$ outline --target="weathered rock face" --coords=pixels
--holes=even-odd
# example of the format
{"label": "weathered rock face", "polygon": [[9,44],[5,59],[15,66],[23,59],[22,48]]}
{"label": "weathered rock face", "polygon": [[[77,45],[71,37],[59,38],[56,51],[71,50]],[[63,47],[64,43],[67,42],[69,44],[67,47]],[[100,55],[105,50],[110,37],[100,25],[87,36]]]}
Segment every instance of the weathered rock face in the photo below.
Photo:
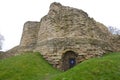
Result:
{"label": "weathered rock face", "polygon": [[38,36],[39,26],[40,22],[35,22],[29,21],[24,24],[23,33],[21,40],[20,47],[24,49],[25,51],[25,48],[27,52],[29,50],[27,49],[32,50],[33,50],[36,44]]}
{"label": "weathered rock face", "polygon": [[105,53],[116,51],[120,51],[120,49],[115,47],[120,47],[119,42],[120,42],[119,37],[114,37],[103,24],[100,23],[95,21],[94,19],[89,17],[87,13],[81,10],[65,6],[63,6],[59,3],[53,3],[50,5],[50,9],[47,15],[42,18],[40,22],[31,22],[29,21],[25,23],[22,36],[20,45],[18,47],[11,49],[13,50],[8,51],[8,53],[11,52],[14,56],[16,51],[18,53],[25,51],[36,51],[41,53],[46,60],[48,60],[49,63],[53,64],[53,66],[58,68],[62,70],[66,70],[83,61],[90,58],[98,56],[102,56]]}
{"label": "weathered rock face", "polygon": [[120,52],[120,35],[114,35],[111,40],[112,40],[113,45],[115,53],[116,52]]}
{"label": "weathered rock face", "polygon": [[62,6],[62,5],[58,3],[55,3],[51,4],[49,13],[45,16],[42,18],[40,26],[40,30],[38,36],[38,43],[43,40],[59,37],[86,37],[99,39],[103,40],[104,38],[104,40],[109,39],[110,35],[110,34],[105,26],[93,20],[92,18],[88,17],[87,13],[84,12],[84,11],[69,7]]}
{"label": "weathered rock face", "polygon": [[9,58],[7,57],[15,56],[20,54],[19,51],[19,46],[17,46],[5,52],[2,52],[0,56],[0,59]]}
{"label": "weathered rock face", "polygon": [[[56,3],[52,3],[50,7],[50,9],[47,15],[42,18],[40,24],[40,28],[38,34],[38,38],[35,50],[33,51],[38,51],[52,64],[56,67],[62,69],[66,71],[69,66],[66,68],[62,65],[65,65],[63,61],[63,57],[66,53],[67,52],[71,51],[76,54],[77,54],[77,57],[75,57],[76,64],[86,59],[88,59],[92,57],[99,56],[105,53],[112,51],[114,49],[111,47],[111,43],[108,43],[112,35],[104,25],[100,23],[89,17],[87,13],[81,10],[80,10],[73,8],[60,5],[62,4]],[[71,59],[70,55],[66,62],[70,63],[69,62],[70,57]],[[72,58],[74,58],[73,56]],[[67,67],[67,64],[66,65]]]}

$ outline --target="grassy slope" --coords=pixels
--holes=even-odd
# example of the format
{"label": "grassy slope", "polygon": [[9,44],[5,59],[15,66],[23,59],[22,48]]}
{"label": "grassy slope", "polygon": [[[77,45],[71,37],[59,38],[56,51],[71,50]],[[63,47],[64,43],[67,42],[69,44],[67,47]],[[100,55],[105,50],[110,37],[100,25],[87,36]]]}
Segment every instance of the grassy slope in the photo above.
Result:
{"label": "grassy slope", "polygon": [[27,54],[14,57],[2,60],[0,60],[0,80],[48,80],[51,76],[52,75],[61,72],[55,69],[45,61],[39,53],[35,53],[33,54]]}
{"label": "grassy slope", "polygon": [[83,62],[80,64],[79,64],[73,68],[65,72],[58,75],[52,79],[50,80],[120,80],[120,53],[114,53],[106,55],[104,57],[91,59]]}
{"label": "grassy slope", "polygon": [[88,60],[85,61],[80,64],[79,64],[73,68],[65,72],[61,72],[55,69],[44,60],[39,53],[34,53],[36,54],[27,54],[14,57],[2,60],[0,60],[0,80],[120,80],[120,62],[120,53],[114,53],[106,55],[103,57],[99,58],[95,58]]}

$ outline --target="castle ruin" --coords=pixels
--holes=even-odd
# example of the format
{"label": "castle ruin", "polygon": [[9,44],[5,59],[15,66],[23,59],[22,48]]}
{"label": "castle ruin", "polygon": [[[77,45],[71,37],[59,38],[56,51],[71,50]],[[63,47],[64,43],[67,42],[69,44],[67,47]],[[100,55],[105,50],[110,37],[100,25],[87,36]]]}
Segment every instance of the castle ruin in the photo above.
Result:
{"label": "castle ruin", "polygon": [[27,51],[40,52],[41,55],[51,64],[55,67],[64,71],[70,68],[83,61],[94,57],[101,56],[106,53],[120,51],[120,37],[116,37],[111,34],[108,30],[107,27],[100,23],[95,21],[94,19],[89,17],[87,13],[82,10],[66,6],[64,6],[59,3],[58,3],[55,2],[50,5],[50,9],[47,15],[46,15],[42,18],[40,22],[29,21],[24,24],[23,32],[21,40],[20,45],[8,51],[9,55],[11,52],[11,55],[17,55],[18,53]]}

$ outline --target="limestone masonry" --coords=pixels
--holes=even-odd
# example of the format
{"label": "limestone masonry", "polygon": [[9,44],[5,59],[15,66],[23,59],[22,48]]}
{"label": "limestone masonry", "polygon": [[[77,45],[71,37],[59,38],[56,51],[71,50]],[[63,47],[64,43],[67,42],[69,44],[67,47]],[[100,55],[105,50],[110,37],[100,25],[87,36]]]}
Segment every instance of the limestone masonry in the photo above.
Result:
{"label": "limestone masonry", "polygon": [[104,25],[100,23],[95,21],[94,19],[89,17],[87,13],[82,10],[66,6],[63,6],[59,3],[58,3],[55,2],[50,5],[50,9],[47,15],[46,15],[42,18],[40,22],[37,22],[29,21],[24,24],[23,32],[20,44],[16,47],[6,52],[6,54],[2,55],[1,58],[17,55],[18,55],[23,52],[28,51],[40,52],[41,55],[51,64],[55,67],[60,69],[62,70],[66,70],[83,61],[90,58],[94,57],[101,56],[106,53],[112,52],[116,52],[120,51],[120,36],[114,35],[112,35]]}

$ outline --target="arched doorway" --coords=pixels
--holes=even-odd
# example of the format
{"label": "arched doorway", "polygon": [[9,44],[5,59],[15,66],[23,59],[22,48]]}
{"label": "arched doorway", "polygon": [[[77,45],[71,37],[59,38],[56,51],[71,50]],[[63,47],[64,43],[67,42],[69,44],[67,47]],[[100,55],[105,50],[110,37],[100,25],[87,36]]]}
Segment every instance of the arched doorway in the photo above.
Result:
{"label": "arched doorway", "polygon": [[66,71],[67,70],[75,66],[76,65],[76,61],[77,55],[75,52],[71,51],[69,51],[65,52],[62,56],[62,70]]}

